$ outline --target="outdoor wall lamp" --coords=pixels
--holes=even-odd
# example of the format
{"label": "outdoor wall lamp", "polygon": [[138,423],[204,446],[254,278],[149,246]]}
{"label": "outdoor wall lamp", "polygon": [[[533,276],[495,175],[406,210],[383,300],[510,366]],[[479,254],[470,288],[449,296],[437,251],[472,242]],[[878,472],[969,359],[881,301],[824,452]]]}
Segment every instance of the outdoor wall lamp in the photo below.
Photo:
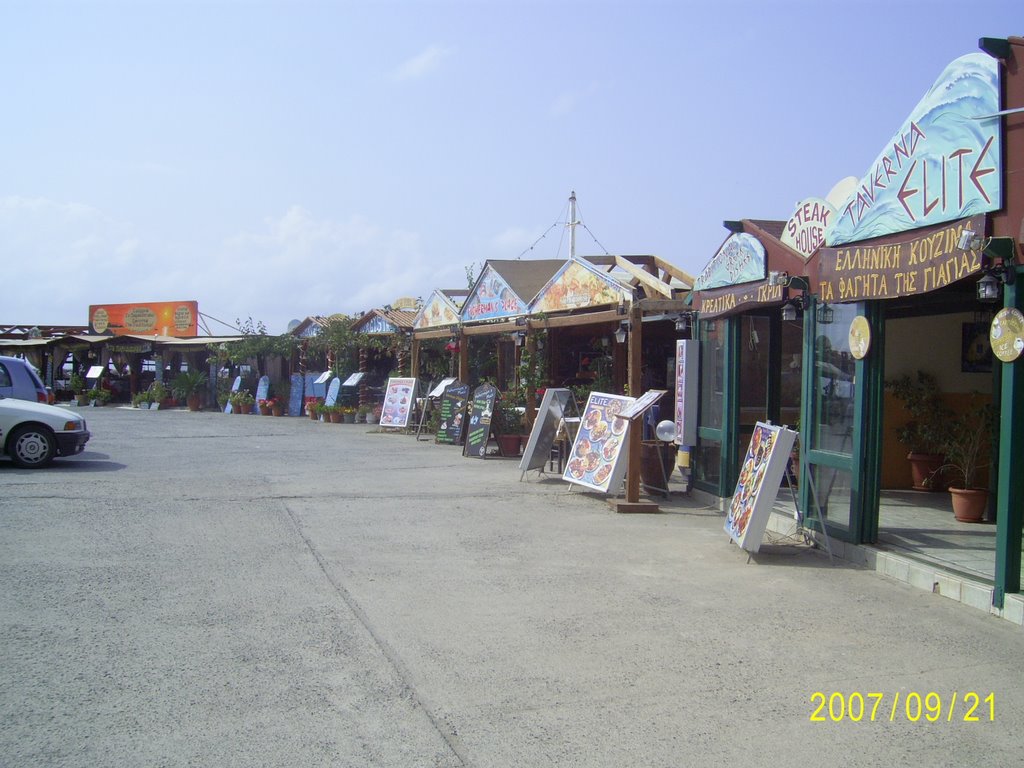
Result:
{"label": "outdoor wall lamp", "polygon": [[623,320],[614,333],[615,337],[617,343],[625,343],[630,326],[630,325],[628,320]]}
{"label": "outdoor wall lamp", "polygon": [[791,322],[796,321],[806,308],[808,302],[805,294],[800,294],[802,295],[786,300],[782,307],[782,320],[786,322]]}
{"label": "outdoor wall lamp", "polygon": [[[984,238],[977,236],[973,230],[966,229],[961,232],[957,245],[960,250],[982,250],[982,263],[981,270],[983,275],[976,285],[976,295],[978,300],[984,303],[994,303],[999,299],[1003,284],[1011,285],[1015,282],[1016,270],[1013,264],[1014,258],[1014,243],[1013,238],[1004,237]],[[992,263],[998,259],[998,264]]]}
{"label": "outdoor wall lamp", "polygon": [[822,303],[817,310],[817,322],[820,324],[831,324],[834,320],[834,309],[826,303]]}
{"label": "outdoor wall lamp", "polygon": [[516,347],[522,346],[527,334],[523,331],[519,331],[512,335]]}
{"label": "outdoor wall lamp", "polygon": [[791,276],[785,271],[769,271],[767,282],[769,286],[779,286],[788,287],[797,282],[802,283],[797,287],[801,287],[808,292],[811,288],[808,281],[805,277],[799,276]]}
{"label": "outdoor wall lamp", "polygon": [[675,331],[684,332],[690,329],[692,322],[692,313],[688,312],[684,312],[676,316],[675,321]]}

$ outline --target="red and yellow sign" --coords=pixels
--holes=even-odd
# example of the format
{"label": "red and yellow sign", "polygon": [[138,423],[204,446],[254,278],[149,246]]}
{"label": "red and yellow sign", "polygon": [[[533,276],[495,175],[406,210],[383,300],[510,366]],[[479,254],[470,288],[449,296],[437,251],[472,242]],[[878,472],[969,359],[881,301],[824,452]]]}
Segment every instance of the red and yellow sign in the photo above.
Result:
{"label": "red and yellow sign", "polygon": [[158,302],[122,304],[89,305],[89,320],[90,332],[97,334],[128,335],[155,335],[181,337],[198,336],[198,301],[183,301],[179,302]]}

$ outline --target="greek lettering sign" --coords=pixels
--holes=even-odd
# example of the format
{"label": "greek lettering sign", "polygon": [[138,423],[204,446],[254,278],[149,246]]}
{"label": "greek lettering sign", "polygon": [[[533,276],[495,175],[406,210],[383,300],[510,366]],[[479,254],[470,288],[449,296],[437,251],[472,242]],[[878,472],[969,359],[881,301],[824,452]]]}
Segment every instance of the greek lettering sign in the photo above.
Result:
{"label": "greek lettering sign", "polygon": [[930,292],[977,273],[981,268],[981,251],[960,250],[957,245],[962,230],[984,231],[984,215],[933,229],[907,241],[882,244],[853,244],[844,247],[820,249],[817,293],[822,302],[839,303],[900,297]]}
{"label": "greek lettering sign", "polygon": [[999,62],[984,53],[973,53],[956,59],[944,71],[858,183],[855,191],[839,206],[834,222],[825,237],[829,246],[855,242],[998,210],[1002,204],[1001,118],[980,119],[1000,111]]}

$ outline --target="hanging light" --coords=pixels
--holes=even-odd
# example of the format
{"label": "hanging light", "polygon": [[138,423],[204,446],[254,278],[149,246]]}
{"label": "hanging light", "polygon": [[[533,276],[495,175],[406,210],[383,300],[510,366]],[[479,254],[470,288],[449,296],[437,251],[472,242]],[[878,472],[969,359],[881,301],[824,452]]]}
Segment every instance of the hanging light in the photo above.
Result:
{"label": "hanging light", "polygon": [[991,273],[985,273],[976,286],[977,299],[984,303],[995,303],[999,298],[1001,291],[1000,281]]}
{"label": "hanging light", "polygon": [[617,343],[625,343],[629,329],[629,321],[624,319],[614,333],[615,337]]}
{"label": "hanging light", "polygon": [[513,334],[513,339],[516,347],[522,346],[523,343],[526,337],[526,332],[520,331]]}

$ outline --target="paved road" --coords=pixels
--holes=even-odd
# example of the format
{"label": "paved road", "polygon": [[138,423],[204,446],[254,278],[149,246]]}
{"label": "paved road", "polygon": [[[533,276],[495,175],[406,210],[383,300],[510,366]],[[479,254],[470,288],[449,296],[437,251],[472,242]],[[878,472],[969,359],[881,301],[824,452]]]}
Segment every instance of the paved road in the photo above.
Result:
{"label": "paved road", "polygon": [[[492,766],[1019,765],[1024,744],[1024,633],[1012,624],[864,571],[838,565],[796,545],[777,544],[752,563],[725,538],[720,515],[678,497],[659,515],[615,515],[603,501],[553,480],[521,481],[514,461],[463,459],[457,449],[354,425],[323,425],[300,419],[102,409],[87,410],[94,437],[86,454],[35,473],[0,464],[0,766]],[[810,722],[814,692],[884,694],[871,723],[872,698],[861,722]],[[943,698],[939,722],[908,722],[904,701],[932,691]],[[994,723],[987,701],[975,710],[980,722],[963,722],[965,692],[994,693]]]}

